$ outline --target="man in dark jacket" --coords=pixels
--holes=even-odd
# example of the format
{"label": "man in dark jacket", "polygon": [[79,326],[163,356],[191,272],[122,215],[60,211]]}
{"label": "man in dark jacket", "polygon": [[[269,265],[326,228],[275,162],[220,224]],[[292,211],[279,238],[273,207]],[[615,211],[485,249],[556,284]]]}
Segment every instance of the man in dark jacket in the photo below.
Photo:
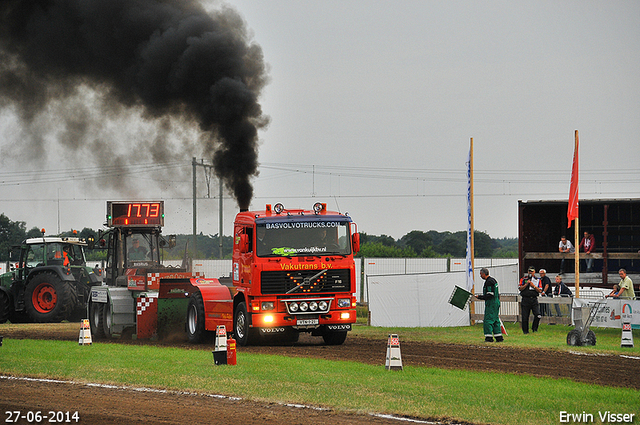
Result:
{"label": "man in dark jacket", "polygon": [[[572,297],[573,295],[572,291],[562,281],[562,277],[558,275],[555,278],[556,285],[553,294],[555,296],[568,297]],[[554,304],[556,313],[558,317],[562,316],[559,304]],[[571,312],[571,306],[569,306],[569,317]]]}
{"label": "man in dark jacket", "polygon": [[480,271],[481,278],[485,281],[482,295],[477,295],[477,298],[485,301],[485,306],[483,323],[483,327],[485,338],[485,342],[493,342],[494,338],[496,342],[502,342],[503,338],[500,324],[499,313],[500,304],[499,295],[498,284],[495,278],[489,276],[489,270],[483,267]]}
{"label": "man in dark jacket", "polygon": [[526,274],[520,281],[518,288],[522,297],[521,306],[522,315],[521,320],[522,329],[524,334],[529,334],[529,316],[532,311],[533,314],[532,332],[537,332],[541,317],[538,299],[538,294],[542,292],[539,280],[535,276],[535,267],[529,267],[527,276]]}

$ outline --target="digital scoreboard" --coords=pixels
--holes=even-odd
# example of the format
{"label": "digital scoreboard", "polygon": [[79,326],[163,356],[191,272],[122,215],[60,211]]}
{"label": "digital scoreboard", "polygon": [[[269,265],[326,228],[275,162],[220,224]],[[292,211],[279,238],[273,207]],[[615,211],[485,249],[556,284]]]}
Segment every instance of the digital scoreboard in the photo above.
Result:
{"label": "digital scoreboard", "polygon": [[164,205],[163,201],[153,202],[129,202],[107,201],[107,226],[111,227],[116,226],[132,226],[130,227],[160,226],[164,226]]}

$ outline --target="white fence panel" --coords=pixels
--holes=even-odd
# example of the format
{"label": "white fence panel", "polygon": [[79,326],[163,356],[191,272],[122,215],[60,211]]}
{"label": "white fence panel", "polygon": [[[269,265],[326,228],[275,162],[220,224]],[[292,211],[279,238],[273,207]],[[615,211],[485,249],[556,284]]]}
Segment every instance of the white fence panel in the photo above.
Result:
{"label": "white fence panel", "polygon": [[474,289],[475,293],[482,293],[482,289],[485,281],[480,277],[479,272],[480,268],[485,267],[489,270],[489,274],[497,280],[499,287],[499,294],[515,294],[519,293],[518,289],[519,277],[517,264],[504,265],[500,266],[491,266],[487,265],[479,266],[474,261]]}
{"label": "white fence panel", "polygon": [[380,275],[405,274],[442,272],[447,270],[447,258],[365,258],[365,275]]}
{"label": "white fence panel", "polygon": [[[488,268],[501,266],[518,264],[518,259],[510,258],[474,258],[474,269],[477,268],[486,267]],[[451,271],[466,271],[466,258],[451,258]]]}
{"label": "white fence panel", "polygon": [[232,260],[194,260],[192,264],[193,264],[193,271],[203,273],[205,277],[210,278],[229,277],[232,270]]}
{"label": "white fence panel", "polygon": [[455,285],[463,286],[465,281],[465,273],[459,273],[444,273],[399,275],[373,276],[367,277],[367,283],[372,326],[397,327],[441,327],[464,326],[469,325],[469,309],[461,310],[448,303],[449,298],[454,289]]}

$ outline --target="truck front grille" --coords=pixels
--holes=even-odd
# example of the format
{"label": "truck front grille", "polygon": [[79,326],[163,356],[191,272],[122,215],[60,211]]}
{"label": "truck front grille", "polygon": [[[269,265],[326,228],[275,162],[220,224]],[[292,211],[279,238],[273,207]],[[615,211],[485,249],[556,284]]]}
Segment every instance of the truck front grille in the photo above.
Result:
{"label": "truck front grille", "polygon": [[261,273],[261,290],[262,294],[285,294],[300,285],[292,294],[345,292],[351,292],[350,269],[337,269],[335,270],[328,270],[318,277],[305,284],[305,278],[309,279],[319,273],[319,270],[291,271],[265,271]]}

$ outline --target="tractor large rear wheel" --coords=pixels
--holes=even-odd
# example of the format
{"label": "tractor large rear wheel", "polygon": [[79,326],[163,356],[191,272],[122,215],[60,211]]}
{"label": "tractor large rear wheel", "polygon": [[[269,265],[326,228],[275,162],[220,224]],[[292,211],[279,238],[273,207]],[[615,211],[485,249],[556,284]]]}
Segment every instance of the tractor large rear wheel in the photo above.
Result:
{"label": "tractor large rear wheel", "polygon": [[211,342],[215,333],[205,329],[205,320],[204,303],[202,295],[200,292],[196,292],[190,298],[187,310],[186,327],[189,342],[196,343]]}
{"label": "tractor large rear wheel", "polygon": [[12,308],[11,304],[10,299],[7,293],[3,291],[0,291],[0,324],[4,323],[8,320],[9,316],[10,308]]}
{"label": "tractor large rear wheel", "polygon": [[63,320],[75,307],[71,286],[66,282],[62,281],[58,276],[48,273],[43,273],[34,277],[27,285],[25,291],[25,305],[28,315],[36,322],[46,323],[59,322]]}

